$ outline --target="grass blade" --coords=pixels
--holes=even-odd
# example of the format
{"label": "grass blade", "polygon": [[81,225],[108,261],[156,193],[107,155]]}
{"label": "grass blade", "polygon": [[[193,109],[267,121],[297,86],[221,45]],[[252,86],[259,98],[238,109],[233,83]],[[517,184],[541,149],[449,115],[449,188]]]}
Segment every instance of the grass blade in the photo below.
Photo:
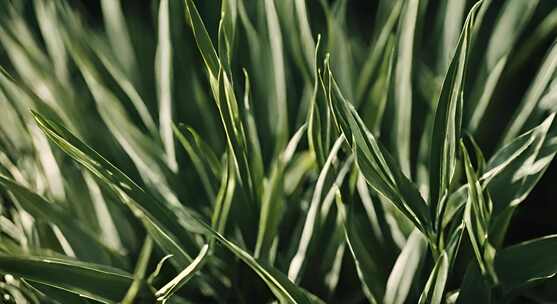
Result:
{"label": "grass blade", "polygon": [[177,171],[177,166],[174,144],[174,139],[172,129],[172,110],[173,96],[172,92],[173,88],[173,58],[170,25],[170,10],[168,0],[162,0],[159,6],[158,35],[157,58],[156,63],[157,89],[159,100],[159,117],[160,133],[166,156],[166,161],[169,167],[173,171]]}
{"label": "grass blade", "polygon": [[384,304],[401,304],[405,302],[416,277],[419,273],[427,247],[427,241],[418,230],[414,230],[408,239],[407,242],[399,256],[388,279],[385,294],[383,301]]}
{"label": "grass blade", "polygon": [[447,254],[444,251],[438,258],[419,299],[419,304],[438,304],[442,303],[445,287],[447,282],[448,274],[449,263]]}
{"label": "grass blade", "polygon": [[117,303],[123,299],[129,287],[133,281],[132,275],[117,269],[99,265],[75,261],[68,259],[53,258],[31,257],[26,256],[18,257],[7,256],[2,254],[0,257],[0,271],[30,280],[56,287],[104,303]]}

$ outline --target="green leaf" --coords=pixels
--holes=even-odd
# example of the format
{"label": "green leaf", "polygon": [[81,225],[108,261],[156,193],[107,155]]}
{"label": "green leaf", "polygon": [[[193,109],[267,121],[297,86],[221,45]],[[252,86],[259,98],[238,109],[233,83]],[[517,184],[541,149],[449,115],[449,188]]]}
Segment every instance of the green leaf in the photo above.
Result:
{"label": "green leaf", "polygon": [[55,224],[62,232],[70,244],[77,257],[85,261],[93,262],[101,264],[111,264],[111,257],[117,255],[111,252],[92,232],[88,230],[59,204],[50,202],[12,180],[4,176],[0,175],[0,184],[14,195],[25,211],[29,213],[38,220]]}
{"label": "green leaf", "polygon": [[190,218],[186,211],[163,203],[135,183],[126,175],[87,145],[82,142],[62,126],[46,118],[40,114],[33,112],[34,119],[46,135],[52,141],[71,157],[114,190],[117,197],[133,211],[135,216],[140,219],[151,236],[165,252],[173,254],[175,266],[179,267],[189,264],[191,258],[182,248],[194,249],[198,246],[191,238],[186,229],[191,223],[185,223],[184,218]]}
{"label": "green leaf", "polygon": [[343,140],[340,136],[335,142],[325,163],[319,174],[312,196],[309,208],[306,215],[299,242],[294,256],[290,262],[288,272],[288,276],[291,280],[296,281],[298,280],[305,264],[311,242],[314,236],[314,232],[318,231],[319,215],[320,217],[319,211],[326,195],[331,186],[332,182],[330,177],[334,160],[341,147]]}
{"label": "green leaf", "polygon": [[174,278],[169,282],[159,289],[155,294],[157,301],[164,303],[168,299],[175,293],[197,273],[203,265],[206,260],[208,256],[209,250],[209,245],[205,244],[201,249],[197,257],[193,260],[191,264],[189,265]]}
{"label": "green leaf", "polygon": [[439,227],[445,208],[443,202],[448,194],[449,188],[456,166],[456,156],[457,142],[460,137],[460,129],[462,110],[462,99],[464,87],[464,80],[466,72],[470,34],[475,16],[482,2],[478,2],[471,10],[466,20],[453,58],[450,65],[442,87],[436,110],[430,146],[430,175],[429,190],[430,196],[429,201],[435,222]]}
{"label": "green leaf", "polygon": [[443,251],[441,255],[438,258],[433,269],[423,290],[419,300],[419,304],[439,304],[442,302],[445,288],[447,281],[448,274],[449,264],[447,253]]}
{"label": "green leaf", "polygon": [[412,102],[413,104],[412,89],[412,74],[415,30],[417,21],[419,0],[410,0],[405,2],[401,12],[401,16],[399,22],[397,47],[396,56],[396,63],[394,73],[395,83],[393,100],[394,114],[391,137],[391,143],[393,151],[397,151],[395,158],[405,176],[411,176],[410,158],[411,124]]}
{"label": "green leaf", "polygon": [[427,249],[427,241],[418,230],[414,230],[408,239],[406,244],[398,257],[389,277],[385,291],[385,296],[383,300],[383,304],[400,304],[405,303],[407,297],[414,284],[414,280],[418,278]]}
{"label": "green leaf", "polygon": [[490,243],[489,234],[489,229],[491,220],[492,206],[491,200],[484,195],[483,189],[473,169],[466,148],[461,141],[461,147],[464,160],[464,165],[468,183],[468,201],[465,208],[464,215],[464,221],[474,252],[477,261],[482,275],[486,276],[491,284],[496,284],[498,280],[495,272],[493,268],[493,259],[496,251]]}
{"label": "green leaf", "polygon": [[275,137],[275,153],[278,154],[286,143],[289,133],[288,118],[288,108],[286,92],[286,83],[284,67],[284,58],[281,32],[278,18],[274,2],[276,0],[264,0],[268,34],[271,52],[272,68],[273,90],[272,95],[274,103],[270,111],[271,115],[270,119],[272,132]]}
{"label": "green leaf", "polygon": [[137,64],[133,47],[124,16],[120,0],[102,0],[101,5],[105,26],[110,43],[120,66],[125,70],[127,75],[130,76],[137,75]]}
{"label": "green leaf", "polygon": [[186,18],[189,22],[194,34],[197,45],[205,63],[207,70],[211,73],[212,77],[217,78],[220,68],[220,61],[218,57],[213,44],[205,26],[193,1],[194,0],[185,0],[185,8]]}
{"label": "green leaf", "polygon": [[172,171],[177,171],[177,165],[174,144],[174,140],[172,128],[173,88],[173,57],[170,24],[170,9],[168,0],[162,0],[159,5],[158,28],[158,41],[156,61],[157,90],[159,101],[159,126],[161,139],[163,144],[166,156],[166,162]]}
{"label": "green leaf", "polygon": [[133,281],[133,275],[114,268],[67,259],[23,256],[21,257],[14,257],[0,254],[0,271],[30,280],[45,284],[71,292],[104,303],[117,303],[123,299],[129,287]]}
{"label": "green leaf", "polygon": [[352,105],[345,100],[333,78],[332,80],[336,98],[331,101],[331,108],[338,126],[353,149],[356,156],[356,162],[360,170],[368,183],[374,190],[382,195],[392,203],[427,236],[431,236],[431,222],[428,207],[415,186],[404,174],[397,165],[384,148],[382,148],[375,138],[367,128]]}
{"label": "green leaf", "polygon": [[467,129],[473,133],[477,132],[479,125],[492,98],[495,88],[501,77],[510,55],[519,36],[526,27],[540,0],[525,1],[519,0],[510,0],[505,2],[496,19],[493,31],[487,45],[486,49],[482,50],[484,57],[470,94],[467,99],[466,106],[469,110]]}
{"label": "green leaf", "polygon": [[557,251],[557,235],[551,235],[532,240],[508,247],[497,252],[495,259],[495,268],[505,292],[509,292],[526,284],[534,281],[549,278],[553,276],[557,273],[557,259],[555,255],[550,253]]}
{"label": "green leaf", "polygon": [[145,274],[153,248],[153,242],[150,237],[146,237],[146,238],[140,252],[134,273],[134,279],[124,298],[121,303],[124,304],[132,304],[136,298],[139,291],[143,283],[144,285]]}
{"label": "green leaf", "polygon": [[541,177],[553,159],[557,150],[554,141],[557,134],[555,129],[556,125],[554,122],[555,114],[551,114],[544,121],[534,128],[518,137],[506,146],[495,153],[488,163],[485,172],[481,180],[485,180],[486,186],[495,204],[493,209],[496,215],[508,207],[514,207],[523,201]]}
{"label": "green leaf", "polygon": [[231,252],[250,267],[266,284],[281,303],[293,303],[298,304],[309,303],[324,303],[316,297],[310,294],[290,281],[284,274],[271,266],[259,261],[235,244],[231,242],[210,227],[205,224],[205,227],[208,233],[212,236]]}
{"label": "green leaf", "polygon": [[484,279],[480,271],[477,263],[471,262],[466,269],[463,281],[461,285],[456,303],[459,304],[475,303],[482,304],[488,304],[492,303],[492,293],[491,289],[488,284]]}
{"label": "green leaf", "polygon": [[557,79],[557,39],[549,51],[536,76],[522,100],[520,105],[516,110],[504,135],[502,140],[502,144],[508,144],[522,131],[527,122],[536,121],[548,111],[556,111],[557,105],[551,96],[554,95],[557,89],[552,83]]}

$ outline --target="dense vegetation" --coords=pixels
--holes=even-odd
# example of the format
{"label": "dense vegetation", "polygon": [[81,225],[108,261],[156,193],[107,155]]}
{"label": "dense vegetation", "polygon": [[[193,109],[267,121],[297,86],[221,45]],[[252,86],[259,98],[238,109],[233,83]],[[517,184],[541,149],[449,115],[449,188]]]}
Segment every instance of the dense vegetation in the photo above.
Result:
{"label": "dense vegetation", "polygon": [[356,12],[351,1],[277,0],[153,1],[149,16],[128,13],[128,1],[100,0],[101,23],[75,1],[51,0],[11,0],[0,3],[0,219],[0,294],[2,303],[332,303],[547,303],[557,300],[557,234],[510,245],[505,241],[516,210],[536,185],[557,153],[557,2],[535,0],[477,1],[469,0],[382,0],[370,6],[372,11]]}

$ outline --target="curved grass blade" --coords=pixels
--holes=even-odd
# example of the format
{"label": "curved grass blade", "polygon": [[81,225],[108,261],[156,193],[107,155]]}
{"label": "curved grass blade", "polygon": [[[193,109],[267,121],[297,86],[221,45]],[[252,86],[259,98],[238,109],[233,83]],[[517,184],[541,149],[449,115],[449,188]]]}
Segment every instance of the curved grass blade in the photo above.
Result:
{"label": "curved grass blade", "polygon": [[492,209],[492,205],[489,197],[486,198],[483,190],[471,164],[467,150],[461,141],[461,147],[464,160],[464,165],[468,183],[468,201],[465,208],[464,217],[465,225],[482,275],[487,277],[491,284],[496,284],[498,280],[495,272],[493,268],[493,259],[495,255],[495,250],[489,240],[489,231]]}
{"label": "curved grass blade", "polygon": [[447,253],[443,252],[438,258],[419,299],[419,304],[439,304],[442,302],[445,288],[447,282],[449,263]]}
{"label": "curved grass blade", "polygon": [[305,304],[319,304],[323,302],[315,296],[297,286],[291,281],[281,272],[271,266],[259,261],[235,244],[229,241],[223,236],[204,223],[199,222],[205,227],[206,231],[231,252],[250,267],[265,283],[270,289],[280,303]]}
{"label": "curved grass blade", "polygon": [[141,287],[143,283],[144,285],[145,274],[153,248],[153,242],[150,237],[146,237],[146,238],[140,252],[133,276],[134,276],[134,279],[121,303],[122,304],[133,304]]}
{"label": "curved grass blade", "polygon": [[462,118],[462,100],[470,39],[470,35],[473,25],[473,21],[482,2],[478,2],[471,10],[465,22],[454,56],[450,65],[442,87],[441,92],[437,105],[430,146],[430,160],[429,191],[430,195],[429,202],[433,217],[436,224],[436,229],[440,229],[444,211],[443,197],[448,195],[449,187],[455,170],[456,164],[457,141],[460,139],[460,126]]}
{"label": "curved grass blade", "polygon": [[111,257],[116,257],[116,254],[111,252],[94,234],[85,228],[69,213],[60,205],[49,202],[40,196],[10,179],[0,174],[0,185],[13,194],[24,209],[37,219],[54,224],[60,229],[70,244],[77,257],[85,261],[103,264],[111,264]]}
{"label": "curved grass blade", "polygon": [[479,73],[475,78],[471,93],[466,102],[469,110],[467,129],[474,134],[477,130],[493,95],[495,88],[501,77],[510,55],[519,36],[526,27],[540,0],[523,1],[521,0],[510,0],[505,2],[499,14],[496,19],[494,28],[486,48],[484,51],[485,56],[481,65]]}
{"label": "curved grass blade", "polygon": [[547,55],[536,76],[521,102],[520,106],[516,109],[513,117],[502,139],[502,145],[507,144],[518,135],[528,121],[536,120],[547,111],[555,111],[557,108],[556,102],[543,102],[547,100],[551,101],[553,95],[557,94],[557,88],[552,84],[557,78],[557,40],[556,40]]}
{"label": "curved grass blade", "polygon": [[[557,235],[550,235],[508,247],[497,252],[495,259],[495,268],[505,292],[509,292],[526,284],[535,281],[552,277],[557,273],[557,257],[553,254],[557,249]],[[520,265],[520,267],[515,266]]]}
{"label": "curved grass blade", "polygon": [[217,176],[220,170],[218,167],[220,165],[215,155],[206,144],[202,140],[198,134],[190,127],[180,124],[179,126],[173,125],[173,130],[176,137],[181,144],[191,160],[196,171],[207,194],[210,201],[214,203],[216,196],[216,192],[215,187]]}
{"label": "curved grass blade", "polygon": [[175,266],[179,267],[189,264],[191,257],[181,248],[196,249],[197,245],[188,233],[185,227],[190,227],[191,223],[185,223],[179,217],[190,218],[186,211],[163,203],[140,187],[121,171],[88,146],[82,142],[62,126],[33,111],[33,116],[39,126],[47,136],[51,140],[70,156],[113,189],[122,202],[128,206],[143,223],[153,238],[166,252],[174,255]]}
{"label": "curved grass blade", "polygon": [[390,201],[420,230],[428,237],[432,236],[431,218],[429,212],[428,207],[415,186],[403,173],[384,148],[382,148],[375,138],[367,128],[352,105],[345,100],[333,78],[332,83],[336,98],[332,100],[330,106],[337,124],[354,151],[357,165],[371,187]]}
{"label": "curved grass blade", "polygon": [[21,257],[13,257],[0,254],[0,271],[4,273],[8,273],[18,277],[22,277],[30,281],[34,281],[65,290],[104,303],[117,303],[123,299],[129,287],[133,281],[133,275],[114,268],[67,259],[34,257],[25,256]]}
{"label": "curved grass blade", "polygon": [[191,264],[189,265],[173,279],[158,290],[155,294],[157,301],[164,303],[186,283],[198,272],[205,262],[209,252],[209,245],[205,244],[201,249],[197,257],[193,260]]}
{"label": "curved grass blade", "polygon": [[414,283],[414,279],[418,277],[426,253],[427,245],[427,241],[418,230],[414,230],[408,239],[394,266],[388,279],[383,302],[385,304],[401,304],[405,303],[407,297]]}

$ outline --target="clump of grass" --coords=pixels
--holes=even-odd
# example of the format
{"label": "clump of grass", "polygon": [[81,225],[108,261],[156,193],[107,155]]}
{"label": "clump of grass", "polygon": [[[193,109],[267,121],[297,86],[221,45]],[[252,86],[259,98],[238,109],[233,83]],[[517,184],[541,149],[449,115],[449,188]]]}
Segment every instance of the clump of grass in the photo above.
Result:
{"label": "clump of grass", "polygon": [[[554,39],[557,9],[538,0],[476,1],[378,1],[370,38],[349,30],[348,1],[275,0],[206,2],[159,0],[153,4],[153,24],[127,15],[120,0],[102,0],[103,30],[87,24],[78,12],[62,0],[6,1],[1,4],[0,133],[0,266],[2,303],[363,303],[506,303],[526,301],[542,303],[556,299],[549,291],[556,283],[547,279],[557,274],[556,234],[505,247],[503,243],[514,212],[539,181],[557,152],[555,128],[557,49]],[[519,105],[502,134],[488,133],[494,152],[485,155],[476,140],[484,141],[507,85],[531,61],[527,54],[546,45],[551,45],[522,97],[513,96]],[[522,35],[533,26],[535,35]]]}

